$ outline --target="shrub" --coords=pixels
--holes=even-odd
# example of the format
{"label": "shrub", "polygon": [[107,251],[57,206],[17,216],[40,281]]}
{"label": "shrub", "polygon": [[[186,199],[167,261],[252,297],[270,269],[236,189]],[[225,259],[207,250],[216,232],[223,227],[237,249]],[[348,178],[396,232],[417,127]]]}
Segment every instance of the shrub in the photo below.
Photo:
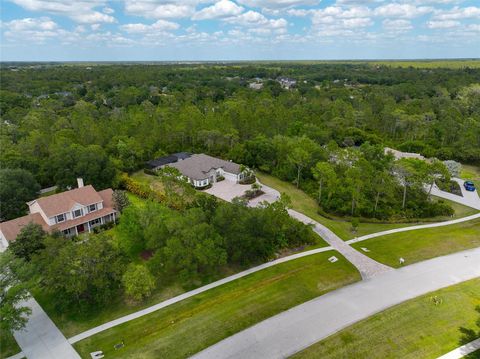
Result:
{"label": "shrub", "polygon": [[127,269],[122,278],[122,283],[124,287],[125,293],[134,300],[139,301],[151,295],[152,290],[155,288],[155,281],[153,276],[145,266],[136,264],[130,264]]}
{"label": "shrub", "polygon": [[244,180],[239,181],[239,184],[245,185],[249,185],[255,183],[256,181],[256,177],[254,176],[246,178],[242,179]]}

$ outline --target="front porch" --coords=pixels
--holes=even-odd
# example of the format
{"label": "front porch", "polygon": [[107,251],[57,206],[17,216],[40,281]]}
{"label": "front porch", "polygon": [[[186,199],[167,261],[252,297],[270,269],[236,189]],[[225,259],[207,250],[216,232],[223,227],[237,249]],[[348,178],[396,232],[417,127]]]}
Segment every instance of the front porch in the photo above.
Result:
{"label": "front porch", "polygon": [[91,233],[94,228],[102,225],[116,220],[115,212],[108,214],[108,215],[96,218],[74,226],[63,231],[64,235],[68,237],[78,235],[84,233]]}

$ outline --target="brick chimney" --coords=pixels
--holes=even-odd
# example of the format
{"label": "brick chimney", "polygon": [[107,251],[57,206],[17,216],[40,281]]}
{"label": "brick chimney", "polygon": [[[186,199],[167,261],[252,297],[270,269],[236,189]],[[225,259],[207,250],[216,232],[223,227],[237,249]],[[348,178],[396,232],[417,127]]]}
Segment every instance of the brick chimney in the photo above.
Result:
{"label": "brick chimney", "polygon": [[77,178],[78,189],[79,188],[80,188],[84,187],[84,183],[82,178]]}

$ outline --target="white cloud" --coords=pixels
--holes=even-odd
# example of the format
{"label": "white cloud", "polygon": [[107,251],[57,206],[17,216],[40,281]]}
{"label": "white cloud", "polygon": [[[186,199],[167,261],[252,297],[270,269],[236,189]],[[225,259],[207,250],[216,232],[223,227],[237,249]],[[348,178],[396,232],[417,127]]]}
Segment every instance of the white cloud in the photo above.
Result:
{"label": "white cloud", "polygon": [[202,9],[193,15],[192,18],[194,20],[204,20],[217,18],[221,18],[238,15],[242,13],[244,9],[243,7],[239,6],[233,2],[229,0],[220,0],[213,5]]}
{"label": "white cloud", "polygon": [[343,19],[356,18],[367,17],[371,14],[371,10],[366,7],[358,7],[344,8],[336,6],[330,6],[323,9],[315,10],[310,11],[313,15],[312,22],[322,22],[321,19],[329,17],[336,19]]}
{"label": "white cloud", "polygon": [[445,20],[437,21],[433,20],[427,22],[427,27],[430,29],[445,29],[454,28],[459,26],[462,24],[458,21],[452,20]]}
{"label": "white cloud", "polygon": [[69,16],[75,21],[81,23],[95,24],[96,23],[111,23],[115,22],[115,20],[112,16],[95,11],[94,12],[86,13],[81,14],[83,13],[76,14]]}
{"label": "white cloud", "polygon": [[236,16],[227,18],[223,21],[229,22],[228,23],[249,28],[249,31],[259,34],[265,34],[269,33],[282,34],[287,32],[287,28],[288,24],[287,20],[282,18],[276,19],[269,19],[262,14],[255,11],[251,10]]}
{"label": "white cloud", "polygon": [[170,31],[175,30],[179,28],[179,24],[161,19],[150,25],[145,24],[141,23],[136,23],[126,24],[121,26],[122,30],[128,33],[143,33],[159,31]]}
{"label": "white cloud", "polygon": [[30,11],[34,11],[66,16],[79,23],[97,23],[102,22],[107,23],[111,23],[115,22],[115,18],[113,16],[94,10],[96,8],[105,5],[105,0],[77,0],[73,1],[69,0],[10,0],[14,3]]}
{"label": "white cloud", "polygon": [[7,22],[2,23],[2,29],[5,29],[4,35],[7,40],[23,44],[42,44],[50,40],[54,39],[63,43],[69,43],[77,39],[79,33],[75,32],[69,32],[62,29],[53,21],[47,17],[43,17],[39,18],[31,18],[17,19]]}
{"label": "white cloud", "polygon": [[473,18],[480,18],[480,7],[466,7],[462,8],[457,6],[453,8],[448,10],[439,10],[435,12],[434,17],[437,20],[453,20]]}
{"label": "white cloud", "polygon": [[471,24],[467,26],[467,30],[471,31],[475,31],[480,32],[480,24]]}
{"label": "white cloud", "polygon": [[399,33],[406,32],[414,28],[409,20],[401,19],[384,19],[382,23],[383,28],[388,32],[393,33]]}
{"label": "white cloud", "polygon": [[104,7],[102,11],[106,14],[113,14],[115,12],[114,9],[113,9],[109,7]]}
{"label": "white cloud", "polygon": [[129,15],[141,16],[141,17],[158,19],[165,18],[183,18],[192,16],[195,12],[196,5],[200,3],[201,0],[186,0],[180,1],[166,0],[125,0],[125,13]]}
{"label": "white cloud", "polygon": [[58,26],[55,22],[48,18],[43,17],[41,18],[28,18],[13,20],[9,22],[5,22],[3,25],[11,31],[18,31],[18,32],[30,30],[34,30],[49,31],[54,30],[58,28]]}
{"label": "white cloud", "polygon": [[340,40],[354,38],[369,36],[365,29],[373,25],[374,23],[370,16],[372,12],[369,8],[362,6],[356,6],[344,8],[339,6],[330,6],[323,9],[316,10],[312,10],[312,33],[315,38],[320,38],[322,42],[329,38],[339,37]]}
{"label": "white cloud", "polygon": [[283,9],[290,8],[298,6],[311,6],[318,5],[321,0],[238,0],[237,2],[243,5],[250,7],[260,8],[267,9]]}
{"label": "white cloud", "polygon": [[423,6],[419,6],[419,7],[409,4],[390,3],[392,4],[383,5],[375,8],[374,13],[376,16],[387,17],[408,18],[412,18],[424,15],[430,13],[434,11],[433,7]]}

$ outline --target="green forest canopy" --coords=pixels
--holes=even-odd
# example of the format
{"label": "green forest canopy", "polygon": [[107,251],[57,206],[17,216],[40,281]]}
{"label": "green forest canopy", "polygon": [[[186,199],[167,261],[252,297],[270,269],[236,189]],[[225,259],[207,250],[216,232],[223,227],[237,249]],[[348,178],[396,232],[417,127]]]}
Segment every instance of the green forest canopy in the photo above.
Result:
{"label": "green forest canopy", "polygon": [[[203,152],[237,161],[270,172],[283,179],[293,181],[314,196],[317,186],[312,169],[317,161],[327,161],[331,154],[326,148],[339,147],[335,150],[349,153],[363,145],[376,146],[376,150],[363,147],[358,159],[369,161],[368,157],[378,157],[373,167],[363,162],[361,173],[336,169],[337,177],[364,178],[365,171],[374,171],[369,175],[376,178],[378,171],[392,171],[391,167],[379,153],[379,149],[387,146],[442,159],[451,159],[474,164],[480,163],[480,69],[471,67],[459,68],[430,68],[396,67],[379,63],[307,63],[282,62],[278,63],[197,64],[57,65],[2,67],[0,71],[2,86],[0,99],[2,148],[0,159],[0,168],[19,168],[29,170],[41,186],[59,185],[62,189],[74,185],[79,175],[100,189],[116,184],[116,174],[141,169],[145,161],[164,154],[181,151]],[[363,185],[352,181],[347,192],[336,195],[327,190],[321,196],[331,196],[321,201],[326,209],[342,214],[379,216],[371,198],[353,198]],[[404,207],[401,202],[386,217],[407,209],[409,217],[424,216],[439,212],[438,208],[422,213],[424,201],[416,191]],[[398,203],[401,190],[398,183],[392,185],[392,200],[384,199],[384,209]],[[275,80],[281,76],[296,79],[296,87],[291,90],[285,89]],[[265,86],[260,90],[249,89],[248,83],[262,80]]]}

